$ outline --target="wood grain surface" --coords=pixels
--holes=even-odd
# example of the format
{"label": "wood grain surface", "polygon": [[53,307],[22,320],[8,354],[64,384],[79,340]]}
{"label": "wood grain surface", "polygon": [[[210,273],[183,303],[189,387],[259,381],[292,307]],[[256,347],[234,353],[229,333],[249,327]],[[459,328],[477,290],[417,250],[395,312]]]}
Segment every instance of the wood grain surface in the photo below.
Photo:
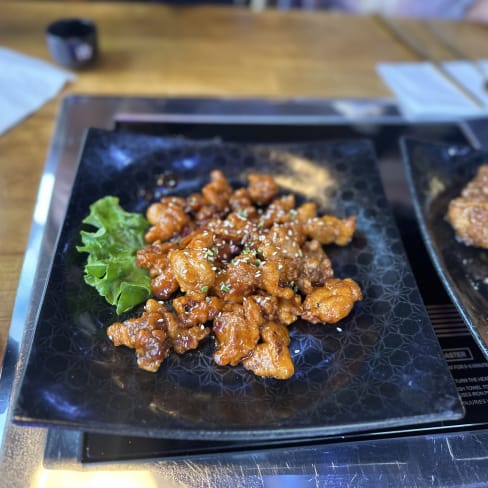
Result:
{"label": "wood grain surface", "polygon": [[[0,45],[51,61],[44,38],[46,25],[57,18],[81,16],[93,19],[99,28],[100,58],[95,67],[77,73],[77,80],[39,110],[0,138],[0,355],[5,346],[21,266],[30,229],[38,186],[61,98],[68,93],[152,96],[215,96],[289,98],[294,97],[385,97],[392,96],[375,71],[377,61],[400,61],[417,60],[416,56],[396,40],[372,17],[359,17],[323,12],[288,12],[269,10],[258,14],[242,8],[224,7],[175,8],[153,3],[1,2],[0,6]],[[441,26],[474,57],[488,57],[487,31],[477,24],[442,22]],[[402,26],[421,36],[426,35],[420,21],[402,20]],[[446,53],[427,37],[426,42],[436,56],[447,57]]]}

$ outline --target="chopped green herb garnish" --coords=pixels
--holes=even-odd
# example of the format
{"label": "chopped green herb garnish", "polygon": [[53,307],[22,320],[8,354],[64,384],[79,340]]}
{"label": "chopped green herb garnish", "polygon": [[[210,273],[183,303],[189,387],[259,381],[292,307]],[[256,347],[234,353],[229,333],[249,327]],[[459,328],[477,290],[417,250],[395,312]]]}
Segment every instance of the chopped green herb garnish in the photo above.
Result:
{"label": "chopped green herb garnish", "polygon": [[221,282],[220,289],[221,291],[226,292],[226,293],[230,291],[230,289],[229,285],[223,282],[222,284]]}
{"label": "chopped green herb garnish", "polygon": [[241,209],[240,208],[237,212],[237,214],[240,218],[245,219],[249,218],[248,217],[248,216],[247,212]]}
{"label": "chopped green herb garnish", "polygon": [[214,262],[214,253],[212,249],[206,249],[204,253],[205,253],[205,258],[210,262]]}

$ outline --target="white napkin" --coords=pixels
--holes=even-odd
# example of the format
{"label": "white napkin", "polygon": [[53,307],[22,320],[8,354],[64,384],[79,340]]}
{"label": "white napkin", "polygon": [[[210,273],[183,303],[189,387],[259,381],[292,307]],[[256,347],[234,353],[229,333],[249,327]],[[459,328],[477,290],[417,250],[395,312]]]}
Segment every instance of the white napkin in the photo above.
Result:
{"label": "white napkin", "polygon": [[11,128],[39,108],[58,93],[67,81],[73,81],[77,78],[73,74],[39,59],[2,47],[0,47],[0,135]]}
{"label": "white napkin", "polygon": [[[396,96],[399,106],[406,118],[417,119],[435,117],[461,117],[478,116],[488,112],[488,92],[484,90],[482,75],[470,61],[450,61],[443,64],[447,71],[481,100],[485,103],[486,107],[479,107],[428,62],[408,63],[378,63],[377,71],[389,88]],[[488,75],[488,61],[483,60],[479,62]]]}

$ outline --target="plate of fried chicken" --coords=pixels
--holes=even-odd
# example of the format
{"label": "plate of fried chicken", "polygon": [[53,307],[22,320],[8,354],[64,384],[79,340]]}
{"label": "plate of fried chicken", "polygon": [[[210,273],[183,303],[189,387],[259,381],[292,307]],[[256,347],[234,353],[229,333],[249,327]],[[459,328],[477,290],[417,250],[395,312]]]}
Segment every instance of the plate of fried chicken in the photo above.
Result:
{"label": "plate of fried chicken", "polygon": [[[90,129],[87,134],[38,318],[34,340],[13,415],[16,422],[113,434],[203,440],[279,440],[313,438],[461,418],[464,411],[420,296],[379,176],[374,152],[368,140],[256,145],[174,139]],[[145,230],[134,241],[127,229],[109,225],[110,214],[138,230],[142,221]],[[125,254],[133,248],[133,260]]]}
{"label": "plate of fried chicken", "polygon": [[469,147],[435,143],[405,138],[402,143],[405,164],[416,213],[426,247],[445,288],[484,354],[488,358],[488,154],[484,151],[473,149]]}

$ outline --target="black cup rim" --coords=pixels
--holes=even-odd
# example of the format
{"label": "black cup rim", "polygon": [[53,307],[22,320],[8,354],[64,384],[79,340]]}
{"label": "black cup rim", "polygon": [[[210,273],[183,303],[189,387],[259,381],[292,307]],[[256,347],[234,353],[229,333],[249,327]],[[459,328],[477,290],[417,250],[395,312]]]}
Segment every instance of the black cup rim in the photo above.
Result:
{"label": "black cup rim", "polygon": [[83,18],[63,18],[55,21],[48,25],[46,32],[49,36],[51,36],[62,39],[83,38],[96,34],[96,26],[92,20]]}

